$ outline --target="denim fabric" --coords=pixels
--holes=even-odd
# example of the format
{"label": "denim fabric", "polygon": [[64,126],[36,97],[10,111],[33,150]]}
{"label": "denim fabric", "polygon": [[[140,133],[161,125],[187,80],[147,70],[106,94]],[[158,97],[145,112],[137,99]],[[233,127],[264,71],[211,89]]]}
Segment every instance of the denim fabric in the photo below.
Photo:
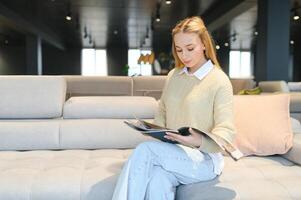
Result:
{"label": "denim fabric", "polygon": [[173,200],[175,197],[176,186],[183,184],[190,184],[213,179],[217,176],[214,172],[214,168],[213,163],[209,155],[201,152],[197,149],[195,149],[181,145],[177,145],[158,141],[143,142],[135,149],[124,166],[118,180],[113,196],[113,200],[142,200],[146,199],[159,200]]}

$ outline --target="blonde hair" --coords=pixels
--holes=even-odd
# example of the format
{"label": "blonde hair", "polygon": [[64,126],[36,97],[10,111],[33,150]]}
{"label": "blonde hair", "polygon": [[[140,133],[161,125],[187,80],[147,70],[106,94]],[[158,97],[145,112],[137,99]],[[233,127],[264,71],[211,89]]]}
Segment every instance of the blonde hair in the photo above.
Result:
{"label": "blonde hair", "polygon": [[186,33],[197,33],[205,47],[204,53],[206,59],[210,59],[213,63],[215,66],[220,67],[219,63],[217,59],[214,42],[207,29],[203,21],[200,17],[196,16],[192,16],[194,17],[189,17],[181,21],[173,28],[172,33],[172,50],[173,56],[175,60],[175,67],[181,68],[185,66],[184,65],[179,58],[176,51],[174,41],[174,37],[177,33],[181,32]]}

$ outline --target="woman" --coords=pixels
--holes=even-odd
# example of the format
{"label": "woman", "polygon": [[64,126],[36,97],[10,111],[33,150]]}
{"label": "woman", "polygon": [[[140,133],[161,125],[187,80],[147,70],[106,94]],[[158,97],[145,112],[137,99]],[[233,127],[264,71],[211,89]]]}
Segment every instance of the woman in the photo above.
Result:
{"label": "woman", "polygon": [[[232,108],[233,94],[231,84],[227,76],[220,68],[216,57],[215,50],[212,40],[201,18],[197,17],[191,17],[185,19],[177,24],[172,31],[173,46],[172,48],[175,61],[175,68],[169,74],[159,104],[159,109],[155,117],[155,124],[169,128],[176,129],[185,126],[193,127],[206,132],[219,135],[231,142],[233,139],[235,131],[233,123],[233,113]],[[221,174],[224,164],[223,155],[219,152],[219,148],[211,141],[190,129],[191,136],[182,136],[168,132],[165,137],[170,140],[180,142],[177,145],[158,141],[145,142],[137,146],[123,169],[114,192],[113,199],[144,200],[142,199],[161,200],[170,200],[175,198],[176,187],[181,184],[188,184],[211,180]]]}

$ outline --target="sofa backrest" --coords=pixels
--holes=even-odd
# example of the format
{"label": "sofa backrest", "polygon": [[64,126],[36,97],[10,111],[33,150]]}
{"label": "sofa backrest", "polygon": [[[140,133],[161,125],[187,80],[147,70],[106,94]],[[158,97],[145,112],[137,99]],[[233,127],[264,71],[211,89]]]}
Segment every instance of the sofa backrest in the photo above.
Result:
{"label": "sofa backrest", "polygon": [[153,119],[157,108],[157,101],[151,97],[139,97],[133,96],[127,97],[107,96],[105,97],[72,97],[65,102],[63,118],[47,120],[0,120],[0,150],[26,150],[49,149],[88,149],[111,148],[133,148],[142,141],[151,139],[144,136],[140,133],[127,126],[123,120],[133,120],[135,117],[143,119]]}
{"label": "sofa backrest", "polygon": [[281,81],[281,80],[279,81],[260,81],[258,84],[258,85],[262,90],[263,92],[268,93],[280,92],[281,93],[287,93],[289,92],[289,88],[287,83],[285,81]]}
{"label": "sofa backrest", "polygon": [[67,98],[74,96],[132,96],[132,90],[133,86],[131,77],[123,76],[62,76],[66,79],[67,85]]}
{"label": "sofa backrest", "polygon": [[65,100],[66,88],[66,83],[63,77],[49,76],[0,76],[0,119],[11,119],[20,118],[25,119],[48,118],[56,118],[61,117],[63,108],[63,104]]}
{"label": "sofa backrest", "polygon": [[[148,96],[153,97],[158,100],[161,96],[162,92],[167,76],[139,76],[135,77],[119,76],[109,76],[105,77],[103,76],[64,76],[67,82],[67,98],[74,96]],[[253,79],[230,79],[233,87],[233,94],[237,94],[240,90],[245,89],[250,89],[254,88],[256,83]]]}
{"label": "sofa backrest", "polygon": [[136,96],[150,96],[155,98],[156,99],[160,99],[164,85],[165,85],[166,77],[167,76],[140,76],[136,77],[133,77],[133,95]]}
{"label": "sofa backrest", "polygon": [[238,94],[238,92],[244,89],[251,89],[255,87],[256,83],[253,79],[230,79],[233,89],[233,94]]}

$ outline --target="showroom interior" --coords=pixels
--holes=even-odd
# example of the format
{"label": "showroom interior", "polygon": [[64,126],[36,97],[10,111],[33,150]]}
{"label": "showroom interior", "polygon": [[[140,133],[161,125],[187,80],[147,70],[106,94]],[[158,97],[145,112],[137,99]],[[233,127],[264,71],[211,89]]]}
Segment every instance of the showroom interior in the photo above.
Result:
{"label": "showroom interior", "polygon": [[[134,0],[8,0],[1,0],[0,5],[0,48],[0,75],[7,75],[96,75],[104,76],[109,75],[120,76],[163,75],[173,68],[173,60],[171,52],[171,29],[180,20],[188,16],[198,15],[202,16],[216,44],[216,50],[223,70],[232,78],[252,78],[257,81],[270,80],[301,81],[301,70],[300,45],[300,29],[301,0],[282,1],[268,0],[263,1],[249,0],[192,0],[188,1],[176,0],[146,0],[142,1]],[[138,63],[139,56],[154,53],[154,59],[151,63],[142,61]]]}

